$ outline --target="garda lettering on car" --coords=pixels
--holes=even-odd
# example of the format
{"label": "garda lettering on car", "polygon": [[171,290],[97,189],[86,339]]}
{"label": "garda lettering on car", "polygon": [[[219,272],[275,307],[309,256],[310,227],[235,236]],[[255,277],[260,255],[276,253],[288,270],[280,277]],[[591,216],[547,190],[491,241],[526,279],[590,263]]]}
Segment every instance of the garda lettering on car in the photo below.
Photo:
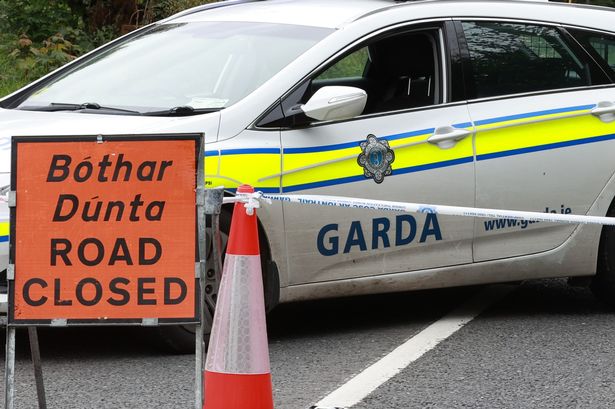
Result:
{"label": "garda lettering on car", "polygon": [[424,222],[421,226],[414,216],[407,214],[398,215],[392,220],[388,218],[374,218],[367,227],[360,221],[352,221],[348,227],[342,227],[338,224],[328,224],[321,228],[317,237],[317,249],[322,256],[333,256],[341,253],[346,254],[356,250],[361,251],[375,250],[408,245],[414,242],[422,243],[442,240],[442,235],[437,215],[433,213],[427,213]]}

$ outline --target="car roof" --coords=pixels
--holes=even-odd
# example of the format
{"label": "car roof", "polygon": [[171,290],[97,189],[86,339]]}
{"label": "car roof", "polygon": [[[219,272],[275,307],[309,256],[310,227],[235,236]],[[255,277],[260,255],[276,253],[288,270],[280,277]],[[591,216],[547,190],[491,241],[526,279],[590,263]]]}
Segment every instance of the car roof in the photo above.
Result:
{"label": "car roof", "polygon": [[281,23],[332,28],[337,28],[362,16],[395,4],[392,0],[354,0],[350,1],[320,0],[268,0],[266,1],[228,1],[226,7],[216,7],[211,9],[205,6],[202,11],[198,8],[192,9],[179,20],[184,21],[246,21],[276,23]]}
{"label": "car roof", "polygon": [[[615,9],[604,7],[562,3],[545,0],[420,0],[408,1],[386,0],[232,0],[197,7],[178,14],[166,20],[176,22],[207,21],[236,21],[290,24],[330,28],[339,28],[368,16],[396,8],[411,8],[419,13],[422,9],[431,9],[435,12],[444,11],[450,16],[498,17],[503,15],[534,20],[539,16],[547,21],[567,23],[590,27],[594,25],[592,16],[609,14],[604,11],[615,13]],[[611,22],[607,27],[600,27],[608,31],[613,31]],[[577,13],[582,9],[582,16]],[[615,17],[613,13],[608,19]]]}

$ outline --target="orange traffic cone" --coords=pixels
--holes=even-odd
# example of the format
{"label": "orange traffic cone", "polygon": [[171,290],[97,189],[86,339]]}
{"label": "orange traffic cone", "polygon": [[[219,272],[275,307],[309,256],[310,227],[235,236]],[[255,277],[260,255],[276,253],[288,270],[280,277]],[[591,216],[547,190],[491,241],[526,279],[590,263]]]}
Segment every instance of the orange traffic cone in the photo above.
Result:
{"label": "orange traffic cone", "polygon": [[[204,379],[204,409],[273,409],[272,387],[267,339],[262,277],[256,214],[248,215],[243,203],[235,203],[226,255],[206,361]],[[254,189],[250,186],[244,185],[237,189],[237,193],[253,193]]]}

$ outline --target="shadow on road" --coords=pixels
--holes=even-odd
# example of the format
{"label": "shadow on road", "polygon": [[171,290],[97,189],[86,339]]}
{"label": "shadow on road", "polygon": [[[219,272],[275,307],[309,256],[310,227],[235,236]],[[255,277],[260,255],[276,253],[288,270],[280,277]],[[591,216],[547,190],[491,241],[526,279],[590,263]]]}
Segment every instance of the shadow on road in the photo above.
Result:
{"label": "shadow on road", "polygon": [[496,317],[507,317],[511,319],[523,319],[529,316],[568,315],[574,316],[613,313],[612,309],[599,302],[594,296],[589,288],[569,286],[565,279],[549,279],[528,281],[524,283],[495,307],[488,311],[485,315]]}
{"label": "shadow on road", "polygon": [[[458,288],[343,298],[282,304],[268,315],[268,327],[270,339],[274,341],[305,337],[317,337],[335,334],[341,335],[365,329],[371,331],[407,324],[427,325],[436,320],[478,291],[481,287]],[[70,328],[40,328],[39,333],[41,348],[43,356],[66,357],[106,357],[113,359],[125,356],[152,356],[169,353],[158,346],[156,329],[133,327],[74,327]],[[526,282],[481,317],[503,317],[521,320],[529,316],[606,314],[613,312],[598,302],[588,289],[569,287],[564,280],[538,280]],[[18,358],[28,357],[27,331],[19,329],[17,343]],[[0,353],[4,354],[4,342],[0,342]],[[0,331],[0,337],[4,340],[5,331]]]}

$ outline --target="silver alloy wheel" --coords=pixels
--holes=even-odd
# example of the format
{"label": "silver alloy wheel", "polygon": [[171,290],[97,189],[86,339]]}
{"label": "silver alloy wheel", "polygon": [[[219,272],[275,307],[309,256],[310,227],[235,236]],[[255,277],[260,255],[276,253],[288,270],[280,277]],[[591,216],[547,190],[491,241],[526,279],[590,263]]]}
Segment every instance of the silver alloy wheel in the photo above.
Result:
{"label": "silver alloy wheel", "polygon": [[[194,353],[195,325],[175,325],[173,326],[162,326],[157,328],[164,348],[179,353]],[[206,315],[204,322],[209,323],[213,323],[213,315],[217,299],[220,282],[220,277],[222,272],[220,267],[220,274],[216,275],[214,267],[212,233],[212,229],[209,222],[206,231],[207,254],[206,257],[206,282],[205,287]],[[220,250],[222,261],[223,261],[229,237],[231,213],[224,211],[220,215],[219,226],[220,224]],[[204,339],[207,346],[209,334],[212,328],[206,328]]]}

